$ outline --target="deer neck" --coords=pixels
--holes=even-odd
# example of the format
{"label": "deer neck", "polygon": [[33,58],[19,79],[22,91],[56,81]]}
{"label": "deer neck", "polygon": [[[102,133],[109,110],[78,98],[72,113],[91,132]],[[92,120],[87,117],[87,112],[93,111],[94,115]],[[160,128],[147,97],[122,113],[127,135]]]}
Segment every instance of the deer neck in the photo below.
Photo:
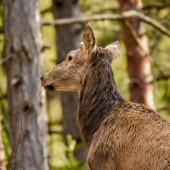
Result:
{"label": "deer neck", "polygon": [[115,84],[113,73],[110,64],[106,62],[106,63],[91,68],[89,74],[87,74],[81,86],[79,102],[78,116],[80,129],[83,138],[87,146],[88,147],[95,132],[97,131],[105,117],[111,112],[116,105],[118,105],[125,100],[120,93],[117,88],[116,83]]}

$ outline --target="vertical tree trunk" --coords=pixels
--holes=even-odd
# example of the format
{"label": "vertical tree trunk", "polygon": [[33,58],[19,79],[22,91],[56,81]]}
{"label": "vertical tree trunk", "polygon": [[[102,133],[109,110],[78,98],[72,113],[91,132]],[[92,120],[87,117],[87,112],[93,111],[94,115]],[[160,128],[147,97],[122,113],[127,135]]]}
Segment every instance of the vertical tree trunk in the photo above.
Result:
{"label": "vertical tree trunk", "polygon": [[[142,49],[136,42],[131,33],[125,24],[122,24],[122,30],[123,40],[125,44],[126,49],[128,66],[127,69],[129,75],[130,81],[130,85],[129,85],[131,100],[133,102],[145,104],[151,108],[154,108],[153,95],[153,87],[151,83],[149,83],[150,78],[152,77],[151,68],[151,64],[150,59],[145,55],[147,54],[149,50],[148,45],[148,41],[147,36],[145,30],[145,26],[143,22],[138,20],[139,19],[131,18],[128,21],[137,34],[140,40],[140,44],[144,47]],[[120,10],[121,12],[129,10],[134,10],[141,11],[142,4],[141,0],[135,1],[137,0],[120,0],[119,2],[120,6]]]}
{"label": "vertical tree trunk", "polygon": [[[76,139],[77,143],[81,141],[78,127],[77,118],[78,97],[78,93],[76,92],[60,92],[60,96],[63,110],[63,125],[64,129],[63,131],[65,140],[66,142],[66,136],[67,134],[71,134],[74,139]],[[57,54],[58,58],[57,59],[57,63],[59,63],[63,61],[67,56],[68,52],[77,49],[81,39],[80,32],[81,34],[81,28],[82,28],[80,24],[75,24],[73,25],[68,25],[57,27],[56,28],[56,32],[57,38],[56,36],[57,50]],[[78,17],[80,14],[80,9],[77,0],[53,0],[53,10],[55,19]],[[86,159],[86,152],[84,148],[80,148],[75,154],[76,158],[80,160],[82,160]]]}
{"label": "vertical tree trunk", "polygon": [[[8,87],[7,92],[8,92],[9,114],[10,143],[14,152],[19,135],[20,129],[20,116],[24,114],[30,105],[39,93],[41,87],[39,78],[42,74],[42,65],[43,61],[42,54],[42,40],[40,28],[40,22],[39,5],[38,0],[3,0],[4,10],[4,19],[5,41],[4,57],[9,58],[5,65],[6,69]],[[35,169],[48,170],[47,152],[46,145],[46,137],[47,129],[45,119],[45,97],[43,93],[32,107],[29,112],[23,120],[23,132],[21,141],[18,150],[16,157],[15,162],[13,169]]]}

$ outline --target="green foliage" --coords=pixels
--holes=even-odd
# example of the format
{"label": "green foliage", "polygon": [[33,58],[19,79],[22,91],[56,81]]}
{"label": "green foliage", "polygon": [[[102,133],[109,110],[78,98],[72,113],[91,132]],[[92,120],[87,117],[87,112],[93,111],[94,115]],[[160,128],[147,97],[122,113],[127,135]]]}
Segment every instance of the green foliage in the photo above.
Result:
{"label": "green foliage", "polygon": [[[1,122],[2,128],[0,129],[1,131],[1,135],[4,146],[5,155],[5,159],[4,162],[8,170],[9,164],[9,162],[11,155],[12,152],[9,139],[9,134],[8,127],[9,129],[8,123],[9,119],[8,118],[8,108],[7,101],[4,99],[3,98],[0,102],[0,110]],[[2,96],[2,94],[0,91],[0,96]]]}
{"label": "green foliage", "polygon": [[[154,97],[156,109],[167,119],[170,120],[170,107],[169,103],[170,99],[170,93],[169,89],[170,83],[169,79],[163,79],[163,78],[158,81],[155,79],[158,77],[162,77],[166,75],[170,75],[170,69],[169,65],[170,61],[170,56],[169,58],[170,51],[169,44],[170,38],[164,35],[154,28],[152,26],[146,25],[146,32],[149,40],[150,54],[152,57],[152,70],[154,77]],[[149,10],[145,10],[145,15],[147,15],[153,18],[159,22],[169,30],[170,30],[170,10],[169,6],[161,9],[153,8]],[[158,3],[161,4],[166,3],[170,3],[170,1],[144,1],[145,5]]]}
{"label": "green foliage", "polygon": [[[74,156],[74,151],[80,147],[72,137],[68,134],[68,146],[65,146],[63,140],[61,132],[62,132],[62,124],[54,122],[62,122],[62,111],[60,102],[58,92],[53,93],[47,93],[47,99],[48,122],[55,124],[51,126],[50,125],[49,130],[58,131],[59,133],[48,135],[48,149],[51,156],[49,160],[51,170],[79,170],[87,166],[85,162],[78,161]],[[150,54],[152,57],[152,69],[155,80],[154,81],[154,94],[155,106],[166,119],[170,120],[170,79],[162,79],[158,81],[155,78],[163,75],[168,75],[170,72],[169,62],[170,64],[170,50],[169,46],[170,38],[164,35],[154,28],[146,24],[146,32],[149,40]],[[95,22],[90,22],[94,30],[98,43],[103,47],[117,40],[120,40],[121,50],[121,57],[116,60],[112,63],[115,78],[118,88],[124,97],[129,101],[129,93],[127,81],[128,77],[126,69],[126,53],[125,48],[121,39],[121,24],[117,21],[99,21]],[[100,13],[119,13],[119,5],[117,0],[79,0],[81,11],[81,15],[88,16]],[[56,64],[57,55],[56,52],[55,28],[52,26],[42,27],[42,32],[44,44],[49,44],[52,48],[49,50],[45,50],[44,55],[44,68],[45,72],[51,70]],[[5,148],[6,160],[7,163],[11,154],[11,149],[9,141],[8,126],[8,108],[6,99],[0,100],[0,114],[3,115],[2,124],[6,126],[2,130],[2,137]],[[153,8],[148,10],[144,10],[145,14],[161,23],[163,25],[170,31],[170,8],[167,7],[162,9]],[[54,18],[52,12],[52,0],[40,0],[40,6],[41,16],[43,20],[53,20]],[[6,94],[6,87],[7,87],[5,74],[2,65],[0,65],[0,97]],[[147,5],[157,3],[163,4],[164,3],[170,3],[170,0],[143,0],[144,5]],[[2,54],[4,42],[4,35],[0,33],[0,61],[2,58]],[[0,29],[2,28],[3,20],[3,13],[2,0],[0,0]],[[64,155],[68,151],[68,157]]]}
{"label": "green foliage", "polygon": [[117,0],[79,0],[80,5],[81,9],[81,12],[86,14],[87,15],[95,14],[100,13],[107,13],[118,12],[119,5]]}
{"label": "green foliage", "polygon": [[82,170],[86,167],[87,170],[87,166],[86,161],[79,161],[74,157],[74,153],[79,147],[77,146],[76,148],[76,140],[72,139],[72,136],[71,135],[67,135],[67,138],[68,146],[62,144],[62,145],[59,146],[64,150],[67,151],[68,155],[69,156],[61,155],[60,157],[61,161],[62,159],[63,165],[57,168],[54,169],[61,170]]}
{"label": "green foliage", "polygon": [[[5,163],[7,170],[9,166],[9,160],[11,156],[11,148],[9,140],[9,136],[8,127],[9,129],[8,122],[8,107],[6,98],[7,88],[6,77],[4,73],[4,68],[2,64],[0,64],[0,116],[1,126],[2,128],[0,129],[1,131],[1,135],[4,146],[5,156],[4,164]],[[1,31],[2,31],[3,23],[3,11],[2,0],[0,0],[0,34],[0,61],[1,61],[3,57],[2,56],[3,52],[4,40],[4,36]]]}

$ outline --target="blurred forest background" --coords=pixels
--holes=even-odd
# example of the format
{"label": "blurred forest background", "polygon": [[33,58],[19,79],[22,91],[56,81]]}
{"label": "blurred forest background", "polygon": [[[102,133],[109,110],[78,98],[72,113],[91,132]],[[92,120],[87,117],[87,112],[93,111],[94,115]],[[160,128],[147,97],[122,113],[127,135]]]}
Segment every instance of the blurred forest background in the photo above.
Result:
{"label": "blurred forest background", "polygon": [[[77,49],[79,44],[82,40],[83,31],[89,21],[92,26],[98,43],[103,47],[115,41],[119,40],[121,47],[121,57],[116,60],[112,63],[115,78],[118,88],[126,100],[145,104],[149,107],[153,108],[169,121],[170,119],[170,13],[170,0],[95,0],[8,0],[0,1],[0,118],[1,122],[0,141],[0,167],[9,168],[12,154],[15,150],[20,130],[20,116],[23,115],[41,90],[39,77],[45,72],[49,71],[57,64],[63,61],[66,57],[69,51]],[[23,121],[23,134],[14,163],[11,168],[51,170],[88,169],[86,162],[86,152],[78,130],[76,115],[78,100],[78,93],[66,92],[46,92],[46,99],[44,91]],[[119,14],[133,10],[143,13],[145,19],[139,19],[135,16],[122,19],[119,18],[115,19],[102,19],[101,14],[105,14],[105,17],[114,14]],[[86,17],[86,21],[73,24],[65,24],[70,22],[69,18],[74,18],[76,17]],[[97,22],[93,19],[87,20],[98,13]],[[146,21],[147,16],[157,22]],[[65,18],[67,20],[58,20]]]}

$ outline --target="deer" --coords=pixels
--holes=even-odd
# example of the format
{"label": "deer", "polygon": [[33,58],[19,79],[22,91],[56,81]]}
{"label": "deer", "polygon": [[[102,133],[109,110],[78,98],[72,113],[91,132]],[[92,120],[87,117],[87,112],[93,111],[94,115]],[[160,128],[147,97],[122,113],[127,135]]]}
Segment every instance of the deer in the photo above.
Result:
{"label": "deer", "polygon": [[93,30],[90,24],[87,24],[83,36],[83,42],[79,44],[78,50],[71,51],[63,62],[59,64],[50,71],[44,74],[40,77],[42,87],[48,91],[78,91],[79,95],[78,122],[81,135],[87,149],[87,160],[90,170],[170,170],[170,123],[154,110],[151,109],[141,104],[129,102],[122,96],[117,87],[111,65],[112,61],[120,56],[120,51],[121,53],[119,42],[117,41],[103,48],[97,43]]}

